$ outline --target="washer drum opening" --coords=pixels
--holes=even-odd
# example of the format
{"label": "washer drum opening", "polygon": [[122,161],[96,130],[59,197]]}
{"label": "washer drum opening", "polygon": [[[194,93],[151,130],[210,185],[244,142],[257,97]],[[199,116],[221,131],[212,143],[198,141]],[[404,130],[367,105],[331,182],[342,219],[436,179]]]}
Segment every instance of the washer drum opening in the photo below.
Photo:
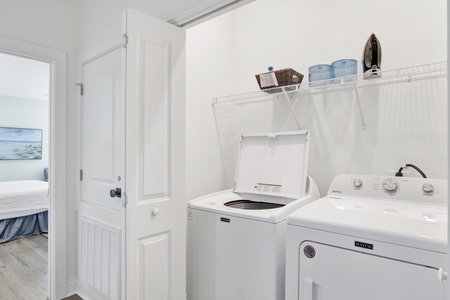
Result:
{"label": "washer drum opening", "polygon": [[284,206],[283,204],[264,202],[260,202],[248,200],[235,200],[237,201],[232,201],[225,203],[225,206],[234,208],[252,210],[259,210],[272,209],[279,208]]}

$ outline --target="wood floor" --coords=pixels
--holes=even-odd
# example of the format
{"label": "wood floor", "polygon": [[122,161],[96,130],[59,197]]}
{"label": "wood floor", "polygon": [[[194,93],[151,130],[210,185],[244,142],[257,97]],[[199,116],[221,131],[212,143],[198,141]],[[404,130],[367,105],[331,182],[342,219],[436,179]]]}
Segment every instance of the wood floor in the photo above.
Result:
{"label": "wood floor", "polygon": [[48,280],[47,264],[48,256],[48,241],[46,237],[39,235],[24,238],[1,244],[0,245],[0,299],[15,300],[43,300],[47,299]]}

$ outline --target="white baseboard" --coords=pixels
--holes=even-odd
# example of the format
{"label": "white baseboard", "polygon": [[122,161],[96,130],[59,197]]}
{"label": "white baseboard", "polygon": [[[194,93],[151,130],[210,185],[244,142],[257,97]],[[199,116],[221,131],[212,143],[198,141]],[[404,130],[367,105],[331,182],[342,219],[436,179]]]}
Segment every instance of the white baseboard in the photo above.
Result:
{"label": "white baseboard", "polygon": [[77,288],[78,286],[77,291],[76,293],[84,300],[110,300],[109,298],[104,295],[103,295],[93,288],[87,284],[82,282],[83,281],[78,281]]}
{"label": "white baseboard", "polygon": [[84,288],[82,284],[80,287],[77,276],[68,281],[67,286],[67,297],[77,294],[79,296],[84,300],[94,300],[98,299],[96,296],[90,293],[89,288]]}
{"label": "white baseboard", "polygon": [[78,289],[78,278],[77,277],[70,279],[67,283],[67,296],[73,295],[73,294],[77,293]]}

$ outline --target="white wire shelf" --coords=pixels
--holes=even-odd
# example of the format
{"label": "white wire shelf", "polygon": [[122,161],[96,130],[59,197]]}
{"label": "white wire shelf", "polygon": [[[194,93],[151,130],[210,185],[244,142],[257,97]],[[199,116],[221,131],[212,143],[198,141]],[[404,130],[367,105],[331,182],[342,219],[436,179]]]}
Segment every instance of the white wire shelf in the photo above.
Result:
{"label": "white wire shelf", "polygon": [[384,71],[384,70],[377,71],[376,76],[370,76],[362,74],[320,81],[316,81],[312,83],[305,82],[301,84],[275,88],[262,91],[257,91],[233,95],[217,97],[213,97],[213,105],[222,103],[237,102],[241,101],[250,102],[255,102],[272,100],[276,99],[278,95],[288,96],[292,98],[305,94],[315,94],[328,93],[351,88],[356,88],[356,89],[373,86],[391,84],[443,77],[447,76],[447,61],[430,64]]}

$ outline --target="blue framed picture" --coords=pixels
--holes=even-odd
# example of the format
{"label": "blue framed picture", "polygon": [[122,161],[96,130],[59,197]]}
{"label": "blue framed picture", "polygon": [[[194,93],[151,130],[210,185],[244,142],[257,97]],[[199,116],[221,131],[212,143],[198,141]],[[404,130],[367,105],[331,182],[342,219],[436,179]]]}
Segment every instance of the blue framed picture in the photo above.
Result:
{"label": "blue framed picture", "polygon": [[0,160],[38,160],[42,159],[42,129],[19,128],[5,127],[0,127]]}

